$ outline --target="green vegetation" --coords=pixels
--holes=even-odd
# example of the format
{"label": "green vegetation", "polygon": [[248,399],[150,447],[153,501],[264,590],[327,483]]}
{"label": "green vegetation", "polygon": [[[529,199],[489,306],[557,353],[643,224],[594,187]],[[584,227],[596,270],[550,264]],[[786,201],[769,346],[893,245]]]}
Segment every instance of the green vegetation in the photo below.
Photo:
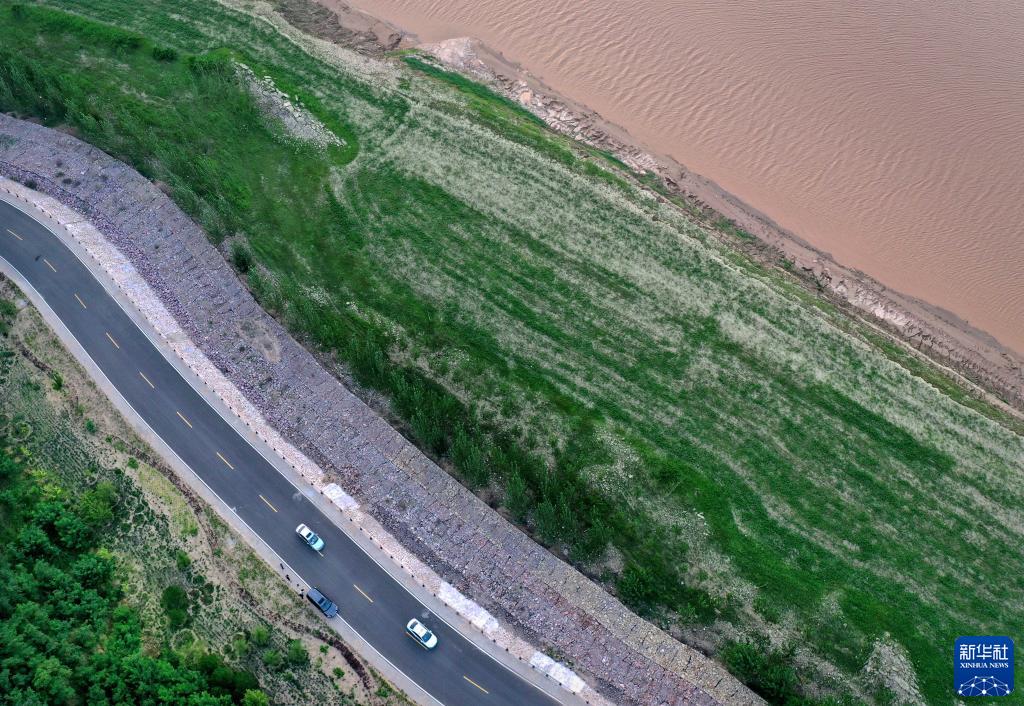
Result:
{"label": "green vegetation", "polygon": [[116,579],[117,563],[101,545],[102,537],[124,519],[115,489],[109,483],[76,495],[32,469],[25,447],[14,442],[7,427],[0,434],[0,603],[0,704],[87,703],[91,704],[166,703],[211,706],[241,703],[247,693],[255,693],[259,685],[251,674],[228,667],[220,656],[207,652],[193,664],[166,648],[153,655],[143,649],[140,615],[122,602],[122,595]]}
{"label": "green vegetation", "polygon": [[754,638],[738,642],[732,641],[726,644],[719,655],[734,675],[771,703],[791,703],[799,698],[797,677],[793,665],[793,649],[779,650],[773,648],[766,636],[759,635]]}
{"label": "green vegetation", "polygon": [[756,241],[756,237],[749,233],[730,220],[725,218],[720,218],[714,222],[714,227],[725,234],[730,235],[742,241],[748,241],[752,242]]}
{"label": "green vegetation", "polygon": [[309,656],[307,651],[301,640],[292,640],[288,642],[286,658],[289,664],[294,667],[305,667],[309,666]]}
{"label": "green vegetation", "polygon": [[252,266],[253,262],[253,258],[252,254],[244,244],[236,241],[231,246],[231,261],[239,272],[243,274],[248,273]]}
{"label": "green vegetation", "polygon": [[250,634],[250,639],[254,645],[261,647],[268,645],[270,641],[270,635],[269,630],[264,626],[261,625],[254,627]]}
{"label": "green vegetation", "polygon": [[[73,363],[34,309],[9,306],[19,294],[0,276],[0,314],[7,325],[0,344],[0,578],[0,704],[188,704],[193,705],[294,703],[386,705],[374,696],[378,677],[338,679],[331,669],[304,665],[298,651],[291,647],[292,667],[268,671],[246,638],[251,632],[265,649],[288,650],[295,624],[302,624],[307,642],[320,623],[299,598],[204,508],[184,497],[169,479],[148,464],[153,455],[126,428],[110,404]],[[288,614],[290,631],[271,630],[264,618]],[[80,422],[87,409],[104,434],[88,434]],[[46,383],[57,372],[65,380],[62,394],[54,394]],[[345,657],[320,642],[326,660]],[[196,538],[184,539],[187,527]]]}
{"label": "green vegetation", "polygon": [[[409,434],[474,488],[485,489],[530,531],[656,622],[707,625],[706,636],[771,632],[801,649],[761,653],[719,637],[724,662],[775,701],[803,688],[785,675],[835,674],[815,682],[836,693],[875,698],[863,669],[884,641],[899,645],[926,701],[948,700],[950,646],[958,634],[1024,634],[1024,584],[990,579],[991,557],[999,557],[1002,577],[1024,573],[1021,475],[1024,447],[1017,422],[961,390],[940,372],[799,290],[780,272],[768,271],[718,244],[687,213],[603,168],[594,153],[548,133],[518,106],[414,56],[385,62],[308,53],[266,23],[207,0],[67,0],[52,3],[119,28],[32,6],[0,17],[0,109],[72,126],[84,138],[162,182],[216,242],[242,234],[246,254],[231,257],[261,303],[305,341],[344,360],[360,384],[386,392]],[[273,118],[262,114],[230,65],[239,60],[304,102],[346,145],[326,150],[288,138]],[[743,239],[728,222],[717,226]]]}
{"label": "green vegetation", "polygon": [[189,621],[189,600],[187,592],[180,585],[171,585],[164,589],[161,599],[161,604],[164,609],[170,624],[171,630],[176,630],[186,625]]}

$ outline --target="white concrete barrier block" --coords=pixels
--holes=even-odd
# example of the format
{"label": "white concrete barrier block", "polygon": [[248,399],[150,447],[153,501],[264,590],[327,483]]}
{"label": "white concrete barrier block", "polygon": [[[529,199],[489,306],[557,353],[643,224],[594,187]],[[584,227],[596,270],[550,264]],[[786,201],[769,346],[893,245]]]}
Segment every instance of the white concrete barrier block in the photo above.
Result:
{"label": "white concrete barrier block", "polygon": [[541,652],[537,651],[530,660],[531,666],[544,673],[570,691],[575,694],[580,693],[586,685],[582,679],[570,669]]}
{"label": "white concrete barrier block", "polygon": [[438,595],[440,599],[451,607],[460,615],[479,629],[485,631],[492,630],[498,626],[498,621],[486,610],[462,594],[447,582],[442,581]]}
{"label": "white concrete barrier block", "polygon": [[323,491],[324,496],[343,511],[353,511],[359,509],[359,504],[339,486],[333,482],[324,486]]}

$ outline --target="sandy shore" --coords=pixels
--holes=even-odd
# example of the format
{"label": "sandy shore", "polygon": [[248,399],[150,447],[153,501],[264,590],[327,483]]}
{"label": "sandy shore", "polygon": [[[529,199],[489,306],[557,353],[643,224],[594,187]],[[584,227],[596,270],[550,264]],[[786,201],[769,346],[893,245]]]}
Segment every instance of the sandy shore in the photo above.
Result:
{"label": "sandy shore", "polygon": [[888,287],[860,271],[840,264],[828,253],[818,249],[709,180],[666,155],[655,152],[594,111],[554,91],[524,69],[478,41],[463,37],[425,45],[413,34],[335,0],[287,0],[277,4],[287,20],[307,33],[375,55],[394,49],[416,47],[435,56],[444,65],[487,84],[517,102],[544,120],[553,130],[612,153],[638,173],[652,172],[660,177],[668,193],[677,195],[698,207],[708,225],[725,218],[757,238],[756,242],[739,246],[764,264],[787,269],[811,290],[821,292],[849,312],[882,329],[944,367],[954,372],[961,380],[1018,411],[1024,411],[1024,356],[948,311]]}

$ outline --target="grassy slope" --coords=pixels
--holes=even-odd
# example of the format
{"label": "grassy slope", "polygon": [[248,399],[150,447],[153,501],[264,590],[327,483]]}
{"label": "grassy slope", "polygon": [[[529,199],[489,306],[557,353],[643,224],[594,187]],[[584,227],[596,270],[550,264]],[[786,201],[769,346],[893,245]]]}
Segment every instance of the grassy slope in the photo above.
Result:
{"label": "grassy slope", "polygon": [[[957,634],[1024,633],[1024,587],[1000,578],[1022,574],[1022,437],[995,410],[951,396],[944,379],[769,273],[721,247],[677,209],[649,197],[598,165],[599,158],[545,134],[531,117],[486,93],[397,62],[378,64],[339,52],[314,59],[267,25],[202,0],[138,3],[92,0],[59,5],[121,25],[183,53],[177,61],[156,61],[147,44],[126,51],[123,41],[30,12],[20,20],[0,17],[0,107],[75,125],[83,137],[171,185],[175,198],[217,238],[241,233],[259,264],[248,276],[261,301],[296,330],[350,363],[361,381],[388,391],[423,447],[453,458],[468,483],[496,487],[504,504],[539,536],[609,582],[635,608],[659,619],[773,630],[799,644],[798,659],[834,665],[842,683],[860,672],[878,639],[887,634],[908,652],[924,695],[934,702],[948,694],[950,645]],[[232,80],[216,69],[191,68],[186,56],[225,48],[307,103],[348,142],[346,149],[323,154],[282,138]]]}

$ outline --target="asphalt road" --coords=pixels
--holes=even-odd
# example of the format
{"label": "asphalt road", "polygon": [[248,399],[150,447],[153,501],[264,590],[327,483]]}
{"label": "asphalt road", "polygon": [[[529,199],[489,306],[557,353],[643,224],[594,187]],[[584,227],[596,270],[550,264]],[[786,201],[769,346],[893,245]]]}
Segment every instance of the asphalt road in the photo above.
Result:
{"label": "asphalt road", "polygon": [[[383,570],[241,436],[179,374],[76,257],[52,232],[13,206],[0,201],[0,255],[18,270],[35,288],[131,406],[201,479],[306,582],[315,586],[339,605],[341,616],[384,657],[438,701],[449,706],[557,704],[555,700],[490,657],[434,615]],[[439,645],[428,652],[404,633],[405,623],[416,616],[438,635]],[[293,531],[299,523],[306,523],[326,541],[322,554],[312,551]]]}

